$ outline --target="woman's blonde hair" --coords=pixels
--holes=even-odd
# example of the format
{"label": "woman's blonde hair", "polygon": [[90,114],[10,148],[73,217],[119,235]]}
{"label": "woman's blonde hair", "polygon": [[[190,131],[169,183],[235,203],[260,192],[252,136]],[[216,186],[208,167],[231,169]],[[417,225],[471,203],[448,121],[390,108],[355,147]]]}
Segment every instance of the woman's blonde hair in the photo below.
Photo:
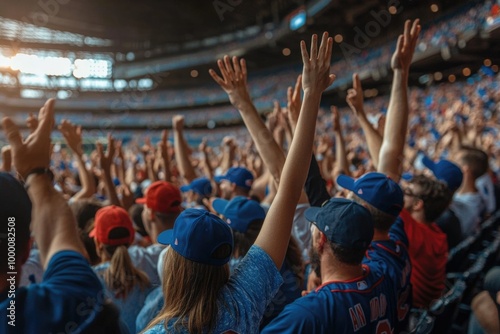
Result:
{"label": "woman's blonde hair", "polygon": [[132,262],[126,245],[122,245],[114,246],[104,245],[103,250],[107,256],[111,258],[109,266],[103,275],[104,282],[109,289],[114,292],[116,298],[125,299],[133,288],[137,285],[141,290],[145,290],[151,285],[148,276],[143,271],[136,268]]}
{"label": "woman's blonde hair", "polygon": [[[191,333],[211,332],[216,324],[218,313],[218,306],[217,301],[221,290],[229,279],[229,265],[217,266],[198,263],[185,258],[171,248],[165,254],[162,285],[165,301],[164,306],[160,312],[147,327],[145,331],[163,322],[166,329],[171,320],[175,319],[173,326],[177,329],[184,327]],[[226,258],[231,252],[231,245],[225,244],[217,249],[212,256],[218,258]]]}

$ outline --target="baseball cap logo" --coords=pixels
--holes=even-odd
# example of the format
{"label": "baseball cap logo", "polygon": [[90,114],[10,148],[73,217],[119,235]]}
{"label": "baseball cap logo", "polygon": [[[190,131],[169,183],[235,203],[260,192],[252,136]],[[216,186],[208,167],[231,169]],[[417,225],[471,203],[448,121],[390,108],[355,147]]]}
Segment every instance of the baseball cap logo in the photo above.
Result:
{"label": "baseball cap logo", "polygon": [[231,220],[229,219],[225,220],[227,221],[227,224],[231,224]]}
{"label": "baseball cap logo", "polygon": [[363,190],[361,189],[360,188],[357,192],[358,195],[362,195],[363,194]]}
{"label": "baseball cap logo", "polygon": [[176,238],[174,242],[175,245],[178,245],[178,239]]}
{"label": "baseball cap logo", "polygon": [[252,179],[248,179],[245,181],[245,185],[248,187],[251,187],[253,183],[253,180]]}

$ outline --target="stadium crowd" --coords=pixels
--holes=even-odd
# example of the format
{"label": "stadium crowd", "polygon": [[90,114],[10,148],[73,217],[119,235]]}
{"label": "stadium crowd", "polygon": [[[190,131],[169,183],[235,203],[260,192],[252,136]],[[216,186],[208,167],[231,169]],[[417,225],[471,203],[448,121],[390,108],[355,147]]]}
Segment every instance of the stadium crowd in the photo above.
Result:
{"label": "stadium crowd", "polygon": [[[407,21],[388,63],[393,72],[391,96],[364,101],[360,77],[355,73],[346,100],[348,109],[320,110],[321,95],[336,79],[331,67],[332,37],[313,35],[309,47],[301,42],[302,73],[286,92],[286,107],[277,102],[264,123],[250,96],[245,59],[224,57],[210,74],[242,117],[249,136],[224,137],[219,147],[210,147],[205,139],[196,149],[189,146],[184,129],[184,116],[172,117],[172,143],[165,129],[158,144],[149,139],[125,144],[109,135],[106,143],[97,142],[88,155],[84,153],[85,131],[67,120],[55,121],[56,100],[48,100],[37,115],[26,118],[30,134],[24,140],[12,119],[3,118],[3,128],[10,145],[3,147],[0,181],[1,250],[8,255],[11,241],[15,240],[15,256],[2,258],[0,313],[2,333],[210,333],[405,333],[413,323],[412,308],[426,309],[445,292],[447,253],[496,210],[500,157],[498,76],[486,68],[469,82],[408,89],[410,68],[421,30],[419,20]],[[498,269],[493,269],[485,282],[485,292],[474,299],[470,333],[499,332]],[[56,126],[66,143],[51,145],[51,134]],[[15,239],[10,236],[12,221],[15,225]]]}

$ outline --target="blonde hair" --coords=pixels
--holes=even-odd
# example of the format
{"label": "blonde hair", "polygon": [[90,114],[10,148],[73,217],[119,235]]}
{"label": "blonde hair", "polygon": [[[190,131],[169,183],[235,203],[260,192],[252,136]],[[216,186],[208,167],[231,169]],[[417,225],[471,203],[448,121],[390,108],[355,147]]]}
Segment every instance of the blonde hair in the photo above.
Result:
{"label": "blonde hair", "polygon": [[125,299],[133,288],[137,285],[141,290],[145,290],[151,285],[148,276],[143,271],[136,268],[132,262],[126,245],[112,246],[104,245],[103,250],[107,255],[111,257],[110,264],[106,271],[104,272],[103,277],[107,287],[114,292],[116,298]]}
{"label": "blonde hair", "polygon": [[[220,291],[229,280],[229,265],[215,266],[195,262],[185,258],[171,248],[165,254],[162,285],[165,301],[164,306],[160,312],[151,322],[144,331],[150,329],[158,324],[163,322],[166,329],[170,320],[175,319],[174,328],[184,327],[191,333],[211,332],[216,324],[218,309],[217,301]],[[221,245],[214,253],[214,257],[226,258],[231,251],[231,245]]]}

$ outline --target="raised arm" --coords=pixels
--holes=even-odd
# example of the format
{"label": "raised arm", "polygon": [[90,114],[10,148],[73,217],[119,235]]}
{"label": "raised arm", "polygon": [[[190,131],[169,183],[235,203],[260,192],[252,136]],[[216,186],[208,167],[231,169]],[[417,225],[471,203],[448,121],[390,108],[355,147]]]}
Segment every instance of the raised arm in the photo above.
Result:
{"label": "raised arm", "polygon": [[54,189],[49,171],[50,159],[51,131],[54,125],[54,99],[49,99],[41,109],[38,116],[39,125],[24,141],[17,127],[10,118],[3,118],[3,125],[6,136],[12,148],[14,166],[21,177],[25,180],[32,203],[32,231],[40,253],[40,259],[45,269],[49,261],[54,254],[63,250],[72,250],[82,254],[86,254],[77,232],[77,225],[72,213],[62,195]]}
{"label": "raised arm", "polygon": [[190,183],[192,181],[196,178],[196,174],[189,157],[189,147],[184,136],[184,117],[180,115],[177,115],[173,117],[172,121],[174,133],[174,142],[175,158],[177,162],[181,176],[184,178],[186,183]]}
{"label": "raised arm", "polygon": [[404,152],[408,123],[408,115],[409,111],[408,100],[408,82],[409,70],[421,28],[418,19],[411,24],[410,19],[405,22],[404,34],[399,36],[395,52],[391,61],[391,66],[394,72],[392,87],[384,132],[384,136],[379,157],[378,171],[387,175],[397,182],[401,179],[401,166],[404,156]]}
{"label": "raised arm", "polygon": [[380,148],[382,144],[382,137],[380,134],[368,120],[364,110],[364,103],[362,85],[358,74],[356,72],[353,76],[353,88],[348,90],[348,94],[346,100],[351,109],[358,120],[362,128],[365,135],[368,148],[375,169],[378,165]]}
{"label": "raised arm", "polygon": [[295,211],[289,209],[296,206],[303,188],[309,166],[309,157],[311,157],[318,111],[322,93],[334,80],[335,76],[330,74],[330,64],[332,45],[332,39],[328,37],[328,33],[324,32],[319,50],[317,44],[317,36],[313,34],[310,56],[307,52],[305,42],[301,41],[301,52],[304,65],[303,70],[302,82],[304,93],[304,99],[291,147],[283,169],[282,181],[279,185],[276,196],[271,206],[255,243],[268,253],[278,268],[280,268],[286,253],[290,237],[293,218]]}
{"label": "raised arm", "polygon": [[111,166],[114,158],[115,150],[115,145],[114,140],[110,134],[108,134],[107,139],[108,141],[107,150],[105,153],[103,148],[102,143],[98,142],[97,145],[98,158],[102,172],[103,180],[105,187],[106,194],[109,200],[112,205],[120,206],[121,204],[117,195],[117,192],[112,179],[111,170]]}
{"label": "raised arm", "polygon": [[168,134],[167,130],[162,130],[161,140],[158,145],[161,155],[161,162],[164,173],[164,181],[171,182],[171,175],[170,158],[168,150],[168,146],[167,142]]}
{"label": "raised arm", "polygon": [[67,120],[63,120],[58,128],[64,137],[68,146],[72,151],[76,159],[78,171],[82,187],[80,191],[71,198],[74,200],[88,198],[94,195],[96,191],[96,185],[91,173],[86,167],[83,159],[82,140],[82,130],[80,126],[73,125],[72,123]]}
{"label": "raised arm", "polygon": [[228,95],[233,106],[238,109],[260,155],[276,182],[279,182],[285,159],[285,156],[282,150],[273,138],[273,135],[265,125],[252,102],[247,87],[247,74],[246,63],[244,59],[239,60],[234,56],[231,63],[230,57],[226,55],[223,60],[218,59],[218,66],[221,72],[222,78],[211,68],[209,72],[212,77]]}
{"label": "raised arm", "polygon": [[344,138],[342,134],[342,129],[340,123],[340,118],[339,113],[337,107],[333,106],[331,108],[332,113],[333,131],[335,136],[335,140],[336,162],[335,167],[333,171],[333,180],[336,180],[338,175],[341,174],[350,175],[349,164],[348,164]]}

